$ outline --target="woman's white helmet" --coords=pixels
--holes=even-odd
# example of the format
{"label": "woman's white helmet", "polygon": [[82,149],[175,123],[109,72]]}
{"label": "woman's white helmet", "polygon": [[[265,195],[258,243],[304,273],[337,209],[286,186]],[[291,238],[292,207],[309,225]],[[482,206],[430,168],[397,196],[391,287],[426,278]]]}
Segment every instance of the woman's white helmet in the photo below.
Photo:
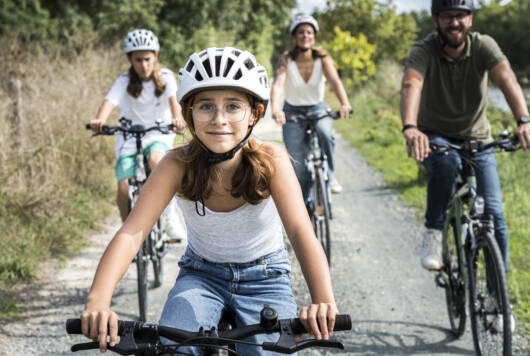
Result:
{"label": "woman's white helmet", "polygon": [[312,26],[314,28],[315,34],[317,34],[319,30],[319,28],[317,20],[313,17],[309,15],[300,15],[302,16],[297,16],[293,21],[290,27],[289,31],[291,35],[293,35],[295,30],[299,25],[304,24],[308,24]]}
{"label": "woman's white helmet", "polygon": [[123,48],[125,53],[129,53],[135,51],[153,51],[158,52],[160,48],[159,42],[157,38],[152,31],[144,29],[137,29],[128,33],[124,40]]}
{"label": "woman's white helmet", "polygon": [[181,105],[192,95],[202,90],[215,89],[237,89],[246,92],[262,102],[266,109],[269,98],[269,90],[267,73],[264,67],[259,64],[250,52],[241,50],[231,47],[223,48],[209,48],[197,53],[193,53],[188,60],[184,68],[180,69],[178,74],[179,82],[179,86],[177,92],[177,99]]}

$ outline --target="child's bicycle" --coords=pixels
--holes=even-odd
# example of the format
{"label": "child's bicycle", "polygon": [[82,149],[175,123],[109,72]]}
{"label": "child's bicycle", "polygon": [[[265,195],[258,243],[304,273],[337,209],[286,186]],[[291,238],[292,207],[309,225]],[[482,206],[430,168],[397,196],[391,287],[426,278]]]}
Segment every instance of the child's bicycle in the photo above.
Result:
{"label": "child's bicycle", "polygon": [[331,265],[331,229],[330,222],[333,218],[332,209],[332,200],[329,171],[327,162],[328,158],[320,146],[316,126],[319,120],[330,117],[334,119],[340,118],[340,112],[332,112],[328,110],[323,114],[310,115],[301,113],[296,115],[292,115],[290,119],[306,125],[306,134],[309,139],[310,150],[305,162],[310,180],[310,192],[306,204],[311,221],[317,238],[321,243],[327,258],[329,264]]}
{"label": "child's bicycle", "polygon": [[[306,339],[298,342],[294,342],[294,335],[307,333],[305,329],[298,318],[288,319],[279,319],[275,310],[265,305],[260,314],[260,323],[234,328],[213,328],[209,330],[201,328],[198,332],[191,332],[161,325],[130,321],[118,321],[119,328],[118,333],[120,337],[119,343],[115,347],[108,346],[109,350],[122,355],[185,355],[189,354],[178,350],[184,346],[198,346],[203,355],[218,355],[220,350],[230,355],[241,355],[230,345],[239,344],[249,344],[261,347],[265,350],[286,354],[290,354],[308,348],[317,347],[345,349],[341,342],[329,340]],[[254,335],[280,333],[277,342],[266,342],[262,344],[256,344],[243,340]],[[350,315],[337,315],[335,324],[334,331],[342,331],[351,330],[352,326]],[[69,334],[81,334],[81,324],[80,319],[67,319],[66,324],[66,329]],[[84,350],[99,349],[99,342],[89,342],[71,346],[71,352]],[[175,344],[165,345],[160,342],[160,336],[172,340]]]}
{"label": "child's bicycle", "polygon": [[492,148],[510,152],[519,149],[517,136],[508,137],[508,133],[503,133],[500,140],[486,144],[476,141],[467,141],[460,145],[430,143],[433,154],[447,154],[452,150],[458,152],[462,157],[462,165],[456,185],[455,191],[450,199],[443,231],[442,250],[443,267],[436,276],[436,284],[445,289],[448,314],[453,334],[458,338],[465,332],[466,311],[466,289],[469,297],[469,314],[476,355],[511,355],[512,337],[512,317],[504,264],[502,255],[494,235],[494,226],[492,217],[484,212],[485,205],[484,198],[477,194],[477,186],[473,158],[476,153]]}
{"label": "child's bicycle", "polygon": [[[166,245],[170,243],[175,243],[179,241],[166,238],[165,227],[163,223],[163,219],[159,218],[144,241],[135,258],[137,269],[138,295],[139,305],[139,317],[141,321],[146,321],[147,311],[147,293],[148,285],[147,270],[148,262],[152,260],[154,276],[154,288],[161,286],[163,272],[162,263],[162,259],[166,251]],[[135,138],[136,144],[135,167],[135,175],[128,180],[128,196],[129,212],[131,211],[150,172],[147,160],[143,153],[142,142],[142,137],[148,132],[156,130],[164,134],[169,134],[173,128],[173,124],[167,125],[160,125],[158,122],[156,126],[146,128],[141,125],[131,125],[131,121],[121,117],[119,126],[103,126],[101,132],[93,134],[93,136],[122,134],[126,140],[130,136]],[[88,123],[85,128],[90,129],[90,125]]]}

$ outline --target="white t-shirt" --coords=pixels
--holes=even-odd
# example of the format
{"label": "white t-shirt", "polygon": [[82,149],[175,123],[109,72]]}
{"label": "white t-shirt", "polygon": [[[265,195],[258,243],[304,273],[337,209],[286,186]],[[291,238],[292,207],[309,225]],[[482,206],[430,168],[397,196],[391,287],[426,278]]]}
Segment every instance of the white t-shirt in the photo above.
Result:
{"label": "white t-shirt", "polygon": [[[165,85],[165,91],[158,98],[155,94],[155,85],[153,80],[142,82],[142,90],[139,97],[135,98],[128,94],[127,89],[129,82],[129,71],[123,73],[119,76],[104,99],[107,100],[120,109],[120,116],[125,118],[131,120],[133,125],[140,124],[147,128],[155,125],[156,121],[160,120],[162,124],[170,124],[172,120],[172,116],[169,103],[169,98],[176,96],[177,86],[175,78],[172,71],[164,68],[159,71],[160,79]],[[162,141],[169,147],[173,146],[175,134],[164,135],[157,131],[151,131],[142,138],[143,148],[156,141]],[[123,155],[132,153],[136,151],[136,147],[134,138],[128,138],[125,143],[122,135],[118,135],[116,141],[116,157]]]}

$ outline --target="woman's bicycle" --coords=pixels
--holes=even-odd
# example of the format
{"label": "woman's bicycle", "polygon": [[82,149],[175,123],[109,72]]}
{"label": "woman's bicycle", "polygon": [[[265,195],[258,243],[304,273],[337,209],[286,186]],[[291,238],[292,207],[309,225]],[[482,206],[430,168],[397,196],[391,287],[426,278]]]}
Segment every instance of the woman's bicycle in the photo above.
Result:
{"label": "woman's bicycle", "polygon": [[[161,286],[163,273],[162,259],[166,252],[166,245],[170,243],[175,243],[179,241],[166,238],[165,227],[163,223],[163,219],[159,218],[144,241],[134,260],[137,267],[138,297],[139,303],[139,317],[141,321],[146,321],[148,302],[147,304],[148,274],[147,269],[149,260],[153,263],[154,281],[154,288]],[[119,126],[110,126],[104,125],[101,132],[93,134],[93,136],[122,134],[126,140],[130,136],[135,138],[136,143],[135,166],[135,175],[128,180],[128,198],[129,212],[131,211],[150,172],[147,160],[143,153],[142,138],[145,134],[151,131],[158,131],[163,134],[169,134],[173,128],[173,124],[167,125],[160,125],[158,122],[156,126],[146,128],[141,125],[131,125],[131,121],[121,117]],[[90,125],[88,123],[85,128],[90,129]]]}
{"label": "woman's bicycle", "polygon": [[327,258],[329,264],[331,265],[331,229],[330,222],[333,218],[332,209],[332,200],[329,170],[327,162],[328,158],[320,146],[316,126],[319,120],[330,117],[334,119],[340,118],[340,113],[328,110],[323,114],[317,113],[316,115],[302,114],[293,115],[290,119],[300,123],[306,123],[306,133],[309,139],[310,148],[308,156],[305,163],[309,173],[311,190],[307,199],[306,204],[311,221],[317,238],[321,243]]}
{"label": "woman's bicycle", "polygon": [[[265,305],[260,314],[260,323],[234,328],[219,329],[215,327],[209,330],[202,328],[197,332],[191,332],[161,325],[130,321],[118,321],[118,334],[120,338],[119,342],[115,347],[108,346],[109,350],[122,355],[188,355],[178,349],[184,346],[195,346],[200,348],[203,355],[218,355],[218,350],[225,351],[229,355],[240,355],[237,351],[229,346],[236,344],[248,344],[262,347],[265,350],[286,354],[290,354],[308,348],[317,347],[345,349],[341,342],[329,340],[306,339],[298,342],[294,342],[294,335],[307,333],[305,329],[298,318],[286,319],[279,319],[275,310]],[[243,340],[254,335],[280,333],[277,342],[266,342],[262,344],[251,343]],[[352,326],[350,315],[337,315],[335,324],[334,331],[342,331],[351,330]],[[81,324],[80,319],[67,319],[66,324],[66,329],[69,334],[81,334]],[[71,352],[95,349],[99,348],[99,342],[89,342],[71,346]],[[165,345],[160,342],[160,336],[172,340],[175,344]]]}
{"label": "woman's bicycle", "polygon": [[473,158],[476,153],[492,148],[509,152],[519,149],[517,136],[508,137],[508,133],[503,133],[500,140],[486,144],[476,141],[467,141],[460,145],[430,143],[433,154],[446,154],[453,149],[462,156],[462,165],[456,184],[456,188],[450,200],[443,231],[442,250],[443,267],[436,276],[436,283],[445,289],[448,314],[452,332],[458,338],[465,332],[466,310],[466,289],[469,297],[469,314],[476,355],[511,355],[512,335],[512,318],[504,263],[502,255],[494,235],[494,226],[492,216],[485,214],[484,209],[485,205],[484,198],[477,194],[477,186]]}

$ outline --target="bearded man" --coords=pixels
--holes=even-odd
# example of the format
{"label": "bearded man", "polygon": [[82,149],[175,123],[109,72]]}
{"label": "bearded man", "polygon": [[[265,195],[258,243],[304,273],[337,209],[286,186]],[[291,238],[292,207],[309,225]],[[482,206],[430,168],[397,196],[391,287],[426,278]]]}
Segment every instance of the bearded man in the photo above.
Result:
{"label": "bearded man", "polygon": [[[439,155],[430,155],[429,142],[444,144],[450,143],[459,144],[466,140],[492,141],[490,126],[486,116],[486,104],[488,85],[488,75],[504,94],[517,123],[516,133],[525,152],[530,149],[530,118],[522,90],[505,56],[493,38],[476,32],[470,32],[475,12],[473,0],[432,0],[432,16],[437,32],[414,44],[406,61],[402,83],[400,108],[404,135],[410,156],[423,163],[428,170],[426,219],[421,252],[421,264],[427,270],[438,270],[442,268],[441,249],[442,232],[446,209],[462,159],[457,154]],[[494,151],[490,149],[476,155],[475,166],[477,177],[478,194],[484,197],[486,213],[493,216],[495,228],[495,237],[502,252],[506,271],[508,266],[508,234],[502,207],[501,193]]]}

